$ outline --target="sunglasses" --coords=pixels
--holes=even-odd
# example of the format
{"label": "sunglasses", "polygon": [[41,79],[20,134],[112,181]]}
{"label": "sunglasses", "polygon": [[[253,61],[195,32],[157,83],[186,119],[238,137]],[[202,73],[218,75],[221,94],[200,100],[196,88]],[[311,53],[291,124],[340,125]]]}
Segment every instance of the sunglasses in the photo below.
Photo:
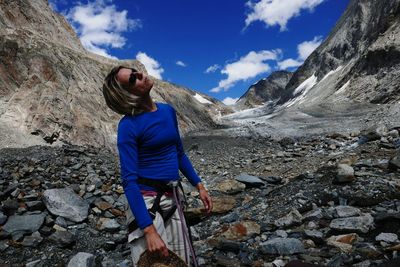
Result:
{"label": "sunglasses", "polygon": [[138,71],[134,69],[131,69],[132,71],[129,77],[129,84],[132,86],[134,86],[136,82],[137,78],[136,74]]}

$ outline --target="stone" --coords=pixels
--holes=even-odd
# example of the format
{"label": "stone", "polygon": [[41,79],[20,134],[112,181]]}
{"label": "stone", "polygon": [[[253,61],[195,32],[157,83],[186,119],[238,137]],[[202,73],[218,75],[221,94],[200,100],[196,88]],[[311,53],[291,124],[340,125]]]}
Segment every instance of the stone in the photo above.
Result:
{"label": "stone", "polygon": [[41,266],[39,265],[41,261],[39,258],[39,260],[35,260],[27,263],[26,262],[25,267],[30,267]]}
{"label": "stone", "polygon": [[335,236],[332,236],[327,239],[327,244],[338,248],[343,252],[346,253],[350,253],[353,249],[353,248],[352,244],[356,242],[358,238],[358,235],[355,233],[351,233],[351,234]]}
{"label": "stone", "polygon": [[334,210],[335,217],[343,218],[346,217],[350,217],[359,216],[361,215],[361,211],[357,208],[350,206],[337,206],[333,208]]}
{"label": "stone", "polygon": [[303,218],[299,211],[296,209],[292,208],[292,209],[288,214],[283,217],[280,218],[275,221],[275,225],[279,227],[290,227],[296,225],[301,224]]}
{"label": "stone", "polygon": [[43,202],[41,201],[30,201],[25,203],[28,211],[37,211],[35,210],[43,211],[45,208],[45,206]]}
{"label": "stone", "polygon": [[246,185],[242,183],[235,180],[229,179],[221,181],[215,186],[215,190],[228,194],[235,194],[243,191],[246,187]]}
{"label": "stone", "polygon": [[333,180],[333,183],[339,183],[337,184],[344,183],[348,183],[354,181],[355,177],[354,173],[354,169],[350,166],[346,164],[338,164],[336,172],[337,172],[336,175]]}
{"label": "stone", "polygon": [[372,229],[374,225],[374,221],[372,216],[369,214],[367,214],[363,216],[354,217],[340,218],[332,220],[329,226],[331,228],[335,230],[345,232],[349,232],[368,233],[368,231]]}
{"label": "stone", "polygon": [[39,232],[35,232],[30,236],[26,236],[23,240],[22,245],[26,247],[37,247],[43,240]]}
{"label": "stone", "polygon": [[67,267],[94,267],[95,265],[95,256],[92,254],[84,252],[80,252],[76,254],[75,254],[68,263]]}
{"label": "stone", "polygon": [[323,218],[323,215],[321,209],[317,208],[318,209],[314,209],[304,214],[303,219],[305,221],[318,221],[318,220]]}
{"label": "stone", "polygon": [[3,230],[9,233],[14,236],[14,235],[19,234],[30,234],[36,231],[40,228],[44,221],[44,219],[46,215],[42,213],[38,214],[20,215],[13,215],[9,217],[7,223],[3,226]]}
{"label": "stone", "polygon": [[294,238],[277,238],[266,241],[260,244],[260,249],[262,253],[267,254],[289,255],[295,254],[298,253],[303,253],[304,251],[304,247],[303,243],[299,240]]}
{"label": "stone", "polygon": [[397,234],[391,233],[381,233],[374,239],[377,241],[383,241],[387,243],[394,243],[399,241],[398,238]]}
{"label": "stone", "polygon": [[281,184],[282,182],[282,178],[277,176],[268,176],[266,177],[259,177],[263,180],[268,183],[273,184]]}
{"label": "stone", "polygon": [[235,179],[240,182],[244,183],[246,186],[253,187],[260,187],[264,185],[265,185],[263,181],[258,177],[256,176],[252,176],[245,173],[241,173],[241,174],[236,176]]}
{"label": "stone", "polygon": [[110,232],[116,232],[120,229],[121,225],[114,219],[104,218],[100,218],[97,223],[95,227],[99,230],[104,230]]}
{"label": "stone", "polygon": [[53,242],[58,246],[62,248],[65,248],[70,247],[74,245],[76,241],[76,237],[71,233],[67,231],[55,231],[49,238],[49,240]]}
{"label": "stone", "polygon": [[89,204],[78,195],[70,188],[65,188],[61,189],[51,189],[45,190],[43,196],[43,200],[47,208],[52,214],[64,217],[72,221],[77,222],[81,222],[87,218],[89,209]]}
{"label": "stone", "polygon": [[8,217],[2,212],[0,210],[0,225],[2,225],[6,222]]}
{"label": "stone", "polygon": [[398,152],[397,155],[390,159],[389,164],[389,169],[394,170],[399,170],[400,168],[400,152]]}
{"label": "stone", "polygon": [[224,229],[223,230],[222,234],[220,236],[226,239],[231,240],[239,241],[247,239],[252,236],[256,234],[260,234],[260,225],[253,221],[243,221],[235,224]]}

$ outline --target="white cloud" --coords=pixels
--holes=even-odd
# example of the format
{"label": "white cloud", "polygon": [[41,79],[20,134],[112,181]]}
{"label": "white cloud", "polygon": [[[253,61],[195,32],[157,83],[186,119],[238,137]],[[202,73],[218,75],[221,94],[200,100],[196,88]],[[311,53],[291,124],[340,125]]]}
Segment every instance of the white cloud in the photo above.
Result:
{"label": "white cloud", "polygon": [[129,19],[127,16],[127,10],[117,11],[116,6],[114,5],[108,5],[113,1],[97,0],[96,1],[85,4],[80,3],[76,6],[72,8],[67,12],[66,16],[78,33],[83,46],[90,51],[97,54],[108,57],[115,58],[108,54],[107,48],[111,47],[116,48],[120,48],[124,46],[127,40],[122,35],[123,32],[137,29],[141,27],[141,21],[137,19]]}
{"label": "white cloud", "polygon": [[211,66],[206,69],[205,73],[209,73],[214,72],[221,68],[218,64],[215,64]]}
{"label": "white cloud", "polygon": [[162,79],[162,77],[161,75],[164,71],[163,67],[162,69],[160,63],[143,52],[138,52],[137,56],[136,54],[136,59],[140,61],[145,67],[149,75],[150,75],[158,79]]}
{"label": "white cloud", "polygon": [[322,42],[322,36],[315,36],[313,40],[309,41],[305,41],[301,43],[297,46],[298,58],[296,59],[289,58],[282,61],[278,62],[278,65],[279,69],[289,69],[287,68],[297,67],[303,64],[303,63],[307,58]]}
{"label": "white cloud", "polygon": [[313,40],[309,41],[306,41],[298,45],[297,50],[298,48],[299,59],[304,60],[321,44],[322,40],[322,36],[315,36]]}
{"label": "white cloud", "polygon": [[210,90],[210,92],[219,92],[222,90],[227,91],[231,87],[235,85],[239,81],[243,81],[256,76],[262,73],[270,72],[271,67],[264,61],[273,60],[277,60],[281,53],[280,49],[270,51],[268,50],[264,50],[257,52],[253,51],[249,52],[246,56],[242,57],[237,61],[232,63],[227,64],[221,71],[222,74],[226,74],[228,77],[225,79],[220,81],[217,87]]}
{"label": "white cloud", "polygon": [[227,97],[223,100],[221,101],[226,105],[234,105],[239,98],[235,98]]}
{"label": "white cloud", "polygon": [[294,17],[299,16],[302,10],[307,9],[311,11],[325,0],[262,0],[256,3],[248,2],[245,4],[250,8],[250,12],[247,16],[245,23],[247,28],[250,24],[255,21],[263,21],[268,27],[270,26],[279,25],[281,31],[286,30],[286,26],[289,20]]}
{"label": "white cloud", "polygon": [[278,65],[279,69],[286,69],[294,67],[298,67],[298,66],[302,65],[303,61],[300,61],[290,58],[279,62],[278,61]]}
{"label": "white cloud", "polygon": [[179,60],[175,63],[179,66],[186,67],[187,65],[182,61]]}

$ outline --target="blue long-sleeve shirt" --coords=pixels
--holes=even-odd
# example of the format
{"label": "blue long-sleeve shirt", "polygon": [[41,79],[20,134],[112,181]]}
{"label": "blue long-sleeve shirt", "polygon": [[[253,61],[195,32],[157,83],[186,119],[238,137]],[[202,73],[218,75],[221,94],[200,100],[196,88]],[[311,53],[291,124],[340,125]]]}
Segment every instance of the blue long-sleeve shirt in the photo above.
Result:
{"label": "blue long-sleeve shirt", "polygon": [[194,187],[201,181],[195,171],[190,161],[184,152],[178,128],[176,113],[173,107],[167,104],[156,102],[157,110],[153,112],[146,112],[136,115],[126,115],[119,121],[118,130],[117,142],[120,160],[122,184],[130,207],[138,225],[142,229],[152,224],[152,220],[148,212],[142,195],[140,189],[146,190],[153,189],[137,183],[137,177],[164,181],[179,180],[179,169]]}

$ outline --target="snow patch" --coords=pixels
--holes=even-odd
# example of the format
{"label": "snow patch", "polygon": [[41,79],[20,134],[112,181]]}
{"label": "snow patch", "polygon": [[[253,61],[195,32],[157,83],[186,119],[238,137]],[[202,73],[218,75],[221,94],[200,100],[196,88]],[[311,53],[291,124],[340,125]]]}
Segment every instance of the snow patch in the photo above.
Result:
{"label": "snow patch", "polygon": [[196,100],[203,104],[212,104],[212,102],[210,102],[210,101],[206,99],[202,96],[197,93],[196,94],[194,97]]}
{"label": "snow patch", "polygon": [[296,94],[300,93],[302,94],[289,101],[282,106],[289,107],[296,103],[297,102],[301,101],[300,102],[304,101],[305,96],[312,87],[317,84],[317,78],[314,72],[314,74],[307,79],[296,88],[293,94],[296,95]]}
{"label": "snow patch", "polygon": [[343,93],[348,86],[349,86],[350,82],[350,80],[348,81],[338,90],[333,94],[339,94]]}
{"label": "snow patch", "polygon": [[339,71],[344,67],[342,66],[337,67],[335,70],[330,71],[322,78],[320,82],[324,81],[324,80],[333,74]]}

